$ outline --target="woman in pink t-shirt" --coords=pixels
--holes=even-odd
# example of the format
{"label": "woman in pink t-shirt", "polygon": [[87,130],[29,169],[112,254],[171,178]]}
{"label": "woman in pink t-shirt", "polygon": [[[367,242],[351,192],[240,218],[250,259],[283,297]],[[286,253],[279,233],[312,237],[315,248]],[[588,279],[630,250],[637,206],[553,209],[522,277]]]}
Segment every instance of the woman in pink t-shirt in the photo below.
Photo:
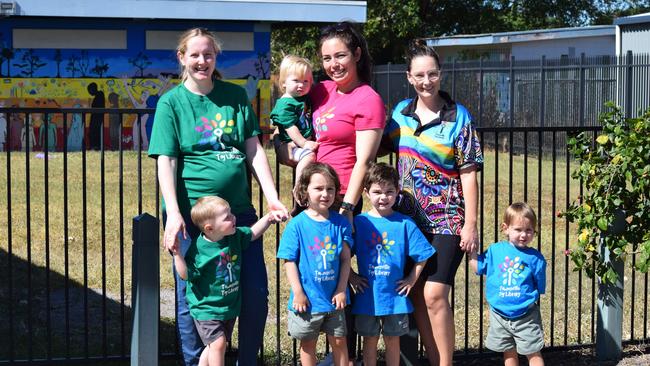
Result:
{"label": "woman in pink t-shirt", "polygon": [[374,160],[382,136],[386,115],[385,108],[380,96],[370,87],[371,73],[371,60],[365,39],[349,22],[344,22],[323,28],[320,38],[320,53],[323,69],[330,79],[314,86],[310,94],[313,107],[313,124],[316,140],[319,144],[316,160],[331,165],[339,176],[341,183],[342,204],[339,212],[345,215],[352,221],[352,216],[360,201],[362,190],[362,181],[369,163]]}
{"label": "woman in pink t-shirt", "polygon": [[[315,137],[319,145],[316,155],[316,161],[331,165],[340,177],[342,201],[339,212],[344,215],[352,222],[353,214],[361,213],[362,182],[370,163],[374,160],[382,137],[386,116],[385,108],[381,98],[370,86],[372,61],[364,38],[349,22],[343,22],[322,28],[320,38],[320,55],[324,71],[331,80],[321,82],[313,87],[310,93],[312,104],[312,120]],[[349,362],[353,364],[356,354],[356,336],[353,319],[348,308],[345,313],[348,331],[347,342]],[[351,272],[349,282],[355,286],[367,286],[364,279]],[[347,360],[336,360],[335,364],[343,363]]]}

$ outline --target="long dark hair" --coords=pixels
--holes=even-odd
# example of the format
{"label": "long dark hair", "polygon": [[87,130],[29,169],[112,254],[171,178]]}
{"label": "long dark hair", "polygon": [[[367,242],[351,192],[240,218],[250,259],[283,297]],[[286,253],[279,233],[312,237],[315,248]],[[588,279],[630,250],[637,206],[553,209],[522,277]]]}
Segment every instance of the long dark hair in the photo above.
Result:
{"label": "long dark hair", "polygon": [[349,22],[345,21],[336,24],[327,26],[321,29],[319,47],[319,52],[324,42],[333,38],[337,38],[343,42],[350,51],[354,54],[358,46],[361,51],[360,58],[356,65],[357,69],[357,73],[360,80],[365,83],[371,83],[372,77],[372,59],[369,53],[367,43],[365,39],[359,31]]}
{"label": "long dark hair", "polygon": [[410,71],[411,65],[412,60],[416,58],[422,56],[426,56],[431,57],[435,60],[437,68],[440,68],[440,63],[439,56],[433,47],[427,45],[426,41],[422,39],[413,39],[410,43],[405,56],[407,66],[407,70]]}

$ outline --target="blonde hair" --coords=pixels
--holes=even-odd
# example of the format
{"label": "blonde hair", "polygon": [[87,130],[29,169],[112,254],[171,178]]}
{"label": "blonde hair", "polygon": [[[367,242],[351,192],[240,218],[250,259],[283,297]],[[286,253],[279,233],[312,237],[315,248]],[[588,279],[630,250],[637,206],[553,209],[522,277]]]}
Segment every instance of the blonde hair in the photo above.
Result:
{"label": "blonde hair", "polygon": [[[190,39],[197,37],[204,37],[208,38],[211,42],[214,48],[215,52],[215,59],[221,52],[221,43],[216,36],[205,28],[194,28],[186,31],[180,36],[178,45],[176,49],[178,55],[183,56],[187,50],[187,45]],[[181,80],[184,81],[187,79],[188,75],[186,68],[180,63]],[[220,74],[216,68],[215,68],[212,76],[213,80],[218,80],[222,78],[221,74]]]}
{"label": "blonde hair", "polygon": [[537,231],[537,219],[536,215],[534,211],[527,203],[521,202],[515,202],[510,205],[506,210],[503,217],[503,221],[504,225],[510,225],[517,219],[527,219],[535,231]]}
{"label": "blonde hair", "polygon": [[288,77],[290,75],[294,74],[301,77],[310,76],[308,77],[312,78],[312,66],[310,62],[306,59],[302,57],[294,55],[286,55],[281,62],[278,83],[279,88],[281,89],[283,93],[286,92],[285,88],[283,85]]}
{"label": "blonde hair", "polygon": [[191,220],[197,227],[203,231],[203,226],[206,221],[213,218],[218,214],[218,210],[230,207],[228,202],[222,198],[217,196],[205,196],[198,199],[194,205],[191,210]]}

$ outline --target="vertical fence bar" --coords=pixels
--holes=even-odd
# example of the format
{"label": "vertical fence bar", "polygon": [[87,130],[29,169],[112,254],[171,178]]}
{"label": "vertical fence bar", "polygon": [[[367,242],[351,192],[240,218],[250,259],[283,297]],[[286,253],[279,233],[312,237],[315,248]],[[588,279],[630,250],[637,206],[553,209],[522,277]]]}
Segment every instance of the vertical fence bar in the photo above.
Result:
{"label": "vertical fence bar", "polygon": [[23,142],[25,143],[25,175],[26,181],[25,185],[26,205],[26,234],[27,256],[27,319],[28,341],[28,360],[33,361],[33,335],[32,312],[32,299],[33,295],[32,282],[32,270],[31,225],[31,217],[30,170],[30,158],[31,130],[31,115],[26,112],[25,129],[25,138]]}
{"label": "vertical fence bar", "polygon": [[44,157],[44,222],[45,262],[45,278],[46,312],[46,359],[51,361],[52,355],[51,313],[50,280],[50,254],[49,231],[49,147],[49,122],[50,114],[45,112],[43,122],[45,127],[44,132],[44,142],[42,146]]}
{"label": "vertical fence bar", "polygon": [[[539,112],[539,126],[544,128],[545,124],[545,104],[546,98],[545,88],[546,74],[546,57],[542,56],[541,60],[540,71],[540,89]],[[539,158],[541,159],[541,154]]]}
{"label": "vertical fence bar", "polygon": [[[120,269],[120,301],[121,305],[120,314],[120,323],[121,335],[120,339],[121,349],[121,354],[124,358],[126,355],[126,334],[125,323],[126,319],[125,308],[125,283],[124,279],[125,271],[124,259],[125,255],[124,250],[124,194],[124,173],[123,149],[122,140],[122,128],[124,120],[124,113],[119,113],[119,131],[118,154],[118,168],[119,212],[119,245]],[[160,220],[158,214],[155,219]],[[157,204],[155,209],[159,209]],[[161,328],[159,324],[159,331]]]}
{"label": "vertical fence bar", "polygon": [[[567,345],[568,341],[568,330],[569,308],[568,310],[569,293],[568,289],[570,272],[569,267],[569,221],[565,218],[565,248],[564,256],[565,264],[564,293],[564,312],[565,316],[564,329],[564,345]],[[570,202],[570,165],[571,159],[570,153],[567,148],[565,156],[566,156],[565,165],[566,163],[565,172],[565,212],[569,210]],[[565,132],[565,141],[568,141],[568,132]],[[580,322],[578,322],[578,330],[582,326]],[[578,315],[580,312],[580,307],[578,307]]]}
{"label": "vertical fence bar", "polygon": [[628,50],[626,54],[626,66],[625,70],[626,74],[625,79],[625,109],[624,114],[626,118],[632,118],[633,109],[633,79],[633,55],[631,50]]}
{"label": "vertical fence bar", "polygon": [[[555,314],[555,275],[556,267],[555,262],[556,254],[556,246],[555,241],[556,237],[555,232],[555,215],[551,214],[551,259],[552,257],[551,266],[551,294],[550,298],[551,302],[551,317],[550,328],[551,338],[551,346],[554,346]],[[551,154],[552,158],[552,195],[551,212],[554,213],[556,209],[556,201],[555,196],[557,192],[556,187],[556,151],[555,147],[556,141],[556,132],[555,129],[552,133],[552,150]],[[538,216],[542,217],[542,212],[540,211]],[[566,317],[565,322],[566,324]]]}
{"label": "vertical fence bar", "polygon": [[523,161],[523,170],[524,186],[523,188],[524,202],[528,202],[528,130],[524,130],[523,135],[523,156],[524,154]]}
{"label": "vertical fence bar", "polygon": [[102,120],[100,126],[100,193],[101,221],[100,225],[101,257],[101,263],[102,279],[101,283],[102,289],[102,304],[101,308],[102,312],[102,346],[104,359],[108,358],[108,332],[107,309],[106,267],[106,210],[105,187],[105,157],[104,134],[104,116],[102,113]]}
{"label": "vertical fence bar", "polygon": [[64,281],[65,323],[65,358],[69,360],[70,358],[70,331],[69,286],[69,223],[68,216],[69,212],[68,199],[68,155],[67,134],[68,136],[67,125],[68,115],[64,111],[63,116],[63,135],[67,138],[63,138],[63,201],[64,239]]}
{"label": "vertical fence bar", "polygon": [[579,104],[579,124],[581,127],[584,126],[585,118],[585,95],[586,91],[585,78],[585,53],[583,52],[580,57],[579,74],[579,91],[580,95]]}
{"label": "vertical fence bar", "polygon": [[[137,159],[138,163],[138,213],[141,214],[143,209],[142,208],[142,173],[141,175],[142,169],[141,149],[141,145],[138,141],[138,147],[137,151],[138,155]],[[142,121],[141,120],[142,115],[139,112],[137,115],[137,128],[139,132],[141,130],[140,125]]]}
{"label": "vertical fence bar", "polygon": [[[509,98],[509,125],[511,128],[515,126],[514,119],[514,113],[515,103],[514,99],[515,91],[515,69],[514,71],[515,56],[510,56],[509,73],[509,92],[510,90]],[[512,149],[512,145],[514,145],[511,140],[511,151]]]}
{"label": "vertical fence bar", "polygon": [[[87,140],[85,132],[82,139],[82,221],[83,243],[83,267],[84,301],[84,350],[85,358],[89,359],[89,325],[88,282],[88,244],[87,221],[87,176],[86,172],[87,160]],[[82,116],[82,126],[85,125],[85,112]]]}
{"label": "vertical fence bar", "polygon": [[13,253],[12,232],[13,228],[12,223],[12,203],[11,192],[12,188],[11,177],[11,152],[12,140],[10,131],[10,127],[13,114],[9,113],[5,113],[7,122],[6,127],[6,151],[7,167],[6,171],[7,183],[7,219],[7,249],[8,257],[7,270],[8,292],[9,335],[8,339],[9,355],[9,361],[14,362],[14,341],[15,337],[14,330],[14,307],[13,284]]}

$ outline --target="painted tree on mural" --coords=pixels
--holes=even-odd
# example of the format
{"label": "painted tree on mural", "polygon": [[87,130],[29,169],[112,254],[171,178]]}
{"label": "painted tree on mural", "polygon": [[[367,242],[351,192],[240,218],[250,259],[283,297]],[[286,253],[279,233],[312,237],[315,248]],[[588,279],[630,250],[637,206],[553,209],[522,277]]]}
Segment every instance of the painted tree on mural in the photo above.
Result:
{"label": "painted tree on mural", "polygon": [[[2,76],[2,65],[6,60],[7,64],[7,72],[6,76],[10,78],[10,71],[11,61],[14,57],[15,55],[15,51],[11,48],[6,46],[6,44],[3,40],[0,49],[0,76]],[[3,39],[1,32],[0,34],[0,39]]]}
{"label": "painted tree on mural", "polygon": [[268,79],[270,70],[270,62],[268,53],[259,52],[257,55],[257,59],[255,62],[255,68],[258,74],[258,79]]}
{"label": "painted tree on mural", "polygon": [[95,58],[95,66],[89,71],[94,74],[95,74],[100,78],[102,78],[109,68],[109,66],[104,60],[99,58]]}
{"label": "painted tree on mural", "polygon": [[57,73],[56,77],[59,78],[60,78],[60,65],[63,60],[62,54],[60,49],[56,49],[55,52],[53,59],[56,63],[57,69]]}
{"label": "painted tree on mural", "polygon": [[37,70],[41,68],[47,64],[41,61],[40,57],[34,53],[34,49],[30,49],[23,52],[22,58],[20,63],[14,63],[13,65],[21,69],[20,75],[24,77],[33,77]]}
{"label": "painted tree on mural", "polygon": [[78,60],[77,56],[73,55],[71,55],[66,65],[66,71],[70,72],[73,79],[76,75],[76,72],[80,70],[77,66],[78,62]]}
{"label": "painted tree on mural", "polygon": [[139,75],[140,77],[144,77],[144,69],[153,63],[150,61],[148,56],[142,52],[139,52],[136,56],[128,59],[128,62],[131,64],[139,70]]}
{"label": "painted tree on mural", "polygon": [[89,73],[90,62],[89,60],[88,51],[82,49],[80,58],[78,60],[78,64],[79,70],[81,74],[81,77],[87,77]]}

